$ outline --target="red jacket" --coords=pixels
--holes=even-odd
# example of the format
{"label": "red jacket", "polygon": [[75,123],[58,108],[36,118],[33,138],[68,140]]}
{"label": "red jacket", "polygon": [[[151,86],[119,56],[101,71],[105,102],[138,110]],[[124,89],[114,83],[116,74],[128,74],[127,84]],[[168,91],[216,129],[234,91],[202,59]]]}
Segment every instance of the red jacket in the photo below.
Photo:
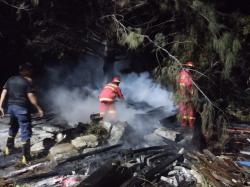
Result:
{"label": "red jacket", "polygon": [[99,96],[100,103],[101,102],[114,102],[116,98],[117,97],[121,99],[124,99],[124,97],[119,86],[113,83],[109,83],[107,84],[106,84],[104,88],[102,90]]}
{"label": "red jacket", "polygon": [[183,87],[191,92],[193,90],[193,86],[192,77],[191,73],[186,70],[182,69],[184,70],[181,70],[178,80],[178,85],[179,83],[180,88],[184,88]]}

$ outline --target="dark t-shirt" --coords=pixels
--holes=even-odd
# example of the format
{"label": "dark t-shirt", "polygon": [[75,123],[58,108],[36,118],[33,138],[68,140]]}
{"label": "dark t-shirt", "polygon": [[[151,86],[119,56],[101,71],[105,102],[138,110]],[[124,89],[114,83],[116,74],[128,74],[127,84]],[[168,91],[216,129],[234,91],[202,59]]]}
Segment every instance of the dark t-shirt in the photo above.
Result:
{"label": "dark t-shirt", "polygon": [[34,89],[33,85],[24,78],[21,76],[13,76],[8,79],[3,88],[7,90],[8,101],[8,105],[15,105],[27,107],[29,106],[29,101],[27,97],[27,93],[34,93]]}

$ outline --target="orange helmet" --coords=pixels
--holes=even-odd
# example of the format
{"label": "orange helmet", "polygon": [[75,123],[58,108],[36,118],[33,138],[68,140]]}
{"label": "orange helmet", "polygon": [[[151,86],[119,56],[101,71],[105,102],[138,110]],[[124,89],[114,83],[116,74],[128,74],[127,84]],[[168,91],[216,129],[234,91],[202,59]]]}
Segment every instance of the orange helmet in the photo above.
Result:
{"label": "orange helmet", "polygon": [[192,67],[194,67],[194,65],[192,61],[189,61],[185,63],[185,66]]}
{"label": "orange helmet", "polygon": [[114,78],[113,76],[112,82],[115,83],[120,83],[120,77],[116,76]]}

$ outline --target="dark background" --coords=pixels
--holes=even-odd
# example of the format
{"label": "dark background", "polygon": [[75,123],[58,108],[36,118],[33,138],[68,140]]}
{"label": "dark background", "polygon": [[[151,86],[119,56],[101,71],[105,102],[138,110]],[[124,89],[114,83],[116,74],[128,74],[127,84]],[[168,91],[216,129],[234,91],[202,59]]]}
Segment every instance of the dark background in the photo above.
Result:
{"label": "dark background", "polygon": [[[41,12],[43,7],[44,11],[48,3],[41,3],[41,9],[34,13],[22,13],[20,19],[17,18],[17,10],[1,2],[0,3],[0,60],[1,64],[0,69],[0,85],[1,87],[8,77],[18,72],[18,65],[26,62],[30,62],[34,64],[36,71],[36,76],[43,75],[44,66],[51,65],[54,63],[74,63],[82,53],[78,51],[74,51],[70,50],[66,52],[63,60],[58,60],[57,55],[51,50],[43,51],[43,46],[31,46],[28,41],[34,39],[34,35],[39,32],[36,21],[40,21],[43,16],[50,18],[57,18],[61,22],[65,22],[66,25],[75,27],[75,24],[80,24],[81,20],[76,19],[82,12],[77,10],[77,8],[72,6],[78,1],[73,1],[71,9],[72,19],[62,14],[58,14],[52,13],[52,10],[45,10],[48,12]],[[149,55],[150,51],[143,51],[136,54],[132,52],[126,52],[118,53],[129,56],[129,59],[133,61],[129,70],[127,71],[138,71],[153,70],[157,65],[152,55]],[[217,10],[223,13],[232,13],[238,11],[243,14],[249,15],[250,7],[250,2],[246,0],[219,0],[221,1],[214,0]],[[99,7],[93,3],[86,3],[86,12],[92,16],[105,14],[105,12],[97,13],[91,13]],[[66,1],[56,1],[50,1],[52,2],[62,4],[63,10],[67,11],[63,5],[65,5]],[[90,11],[87,6],[92,6]],[[77,11],[72,11],[73,7]],[[71,20],[77,20],[74,22]],[[82,24],[88,24],[87,22]]]}

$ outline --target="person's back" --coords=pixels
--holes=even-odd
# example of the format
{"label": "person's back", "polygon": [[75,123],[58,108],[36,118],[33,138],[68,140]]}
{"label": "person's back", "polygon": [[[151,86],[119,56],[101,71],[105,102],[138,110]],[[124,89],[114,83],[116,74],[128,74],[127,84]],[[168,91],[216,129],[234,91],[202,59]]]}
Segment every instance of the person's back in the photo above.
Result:
{"label": "person's back", "polygon": [[39,117],[43,117],[43,111],[39,105],[32,85],[32,71],[33,73],[32,65],[28,63],[25,64],[20,66],[19,69],[20,76],[14,76],[8,79],[3,88],[0,99],[0,108],[1,116],[4,116],[3,104],[6,97],[7,103],[7,111],[10,115],[10,119],[9,136],[7,140],[6,147],[4,153],[6,156],[11,154],[13,152],[15,139],[20,127],[20,135],[22,143],[22,163],[27,164],[31,157],[30,152],[30,139],[32,134],[31,117],[29,108],[29,104],[31,104],[38,110]]}
{"label": "person's back", "polygon": [[104,87],[101,91],[99,96],[100,106],[100,114],[102,117],[104,116],[108,117],[107,116],[111,119],[114,120],[116,116],[116,111],[114,103],[117,97],[123,100],[124,100],[124,97],[119,86],[120,80],[120,78],[118,77],[114,77],[112,81],[104,86]]}
{"label": "person's back", "polygon": [[3,88],[8,90],[8,99],[7,101],[8,105],[16,105],[26,107],[29,105],[29,101],[27,97],[27,93],[31,93],[34,92],[34,89],[31,83],[27,80],[21,76],[14,76],[10,78],[9,79],[4,86],[5,87]]}
{"label": "person's back", "polygon": [[100,101],[112,102],[116,99],[117,95],[119,98],[118,91],[116,91],[120,88],[116,85],[112,83],[107,83],[109,84],[106,84],[100,93],[99,97],[100,99]]}

